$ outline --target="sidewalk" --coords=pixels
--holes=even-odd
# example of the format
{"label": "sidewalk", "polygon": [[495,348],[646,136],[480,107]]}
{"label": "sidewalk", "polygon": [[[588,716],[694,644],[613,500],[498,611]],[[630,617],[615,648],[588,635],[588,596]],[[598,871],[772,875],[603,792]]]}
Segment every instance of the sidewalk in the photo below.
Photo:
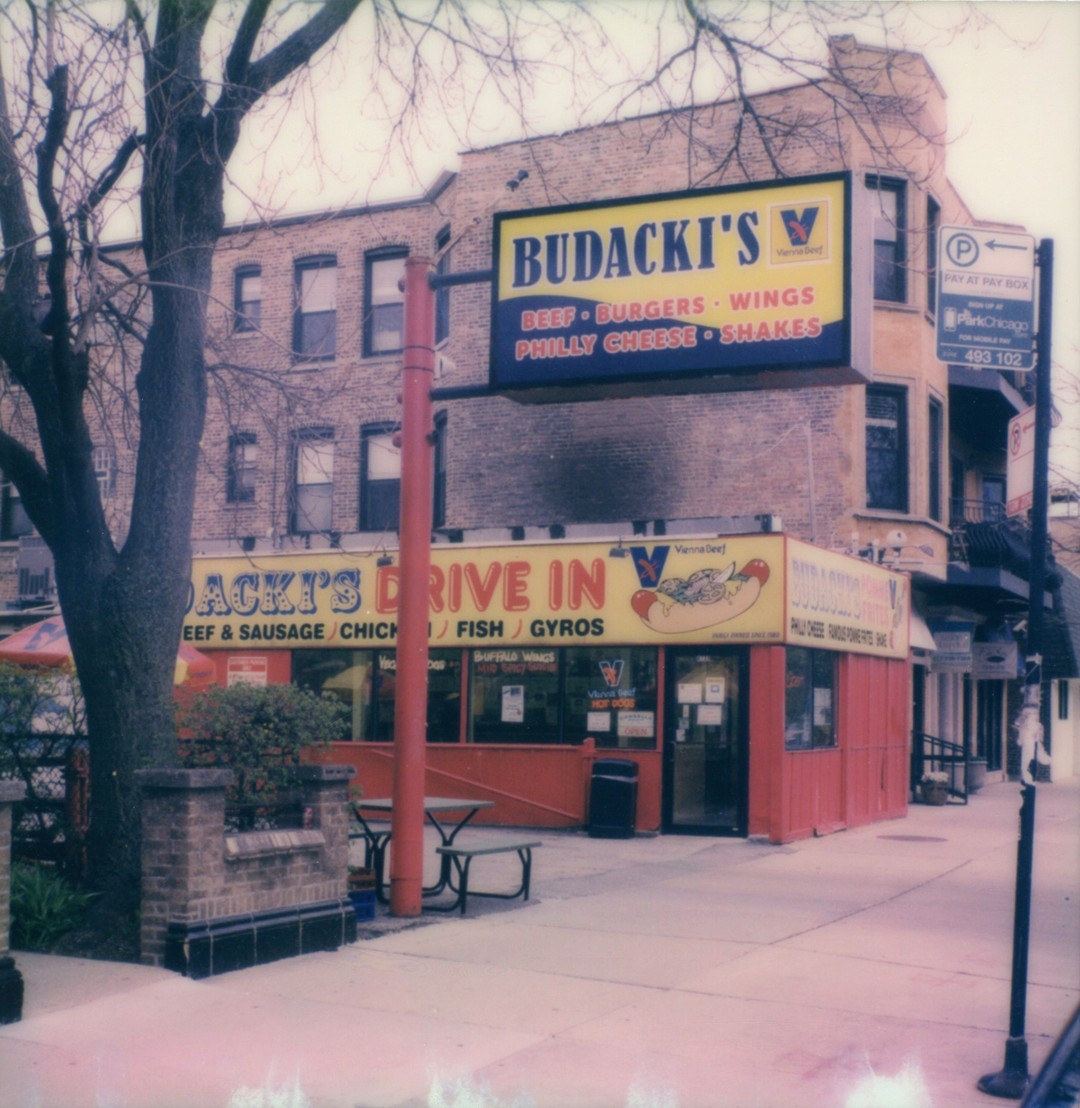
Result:
{"label": "sidewalk", "polygon": [[[372,937],[348,947],[196,982],[159,969],[17,953],[27,993],[24,1021],[0,1029],[0,1104],[5,1108],[256,1108],[419,1106],[547,1108],[846,1108],[854,1090],[872,1074],[898,1076],[929,1094],[910,1108],[970,1108],[1003,1104],[976,1091],[976,1078],[1001,1067],[1007,1030],[1019,788],[1012,784],[987,786],[965,807],[912,807],[908,818],[782,847],[685,836],[596,841],[581,833],[541,833],[531,902],[470,902],[470,917],[434,916],[415,926],[377,922]],[[1080,781],[1039,786],[1027,1018],[1031,1068],[1035,1073],[1080,997]],[[497,880],[493,867],[478,865],[473,879],[482,886]]]}

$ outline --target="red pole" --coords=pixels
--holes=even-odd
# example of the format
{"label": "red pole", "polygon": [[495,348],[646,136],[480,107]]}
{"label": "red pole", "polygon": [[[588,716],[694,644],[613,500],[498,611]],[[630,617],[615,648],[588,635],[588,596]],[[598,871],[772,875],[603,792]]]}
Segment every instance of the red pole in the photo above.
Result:
{"label": "red pole", "polygon": [[400,543],[400,571],[396,676],[390,907],[395,916],[419,916],[422,904],[425,759],[428,664],[429,582],[433,484],[433,425],[431,395],[434,367],[435,298],[429,283],[430,259],[409,257],[405,264]]}

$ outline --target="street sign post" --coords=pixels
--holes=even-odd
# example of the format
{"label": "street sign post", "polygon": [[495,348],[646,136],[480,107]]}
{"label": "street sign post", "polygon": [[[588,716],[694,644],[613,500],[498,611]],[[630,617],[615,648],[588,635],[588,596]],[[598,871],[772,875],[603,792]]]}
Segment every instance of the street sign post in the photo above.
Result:
{"label": "street sign post", "polygon": [[949,363],[995,370],[1033,370],[1035,363],[1034,291],[1035,243],[1031,235],[968,227],[942,226],[939,236],[936,335],[938,360]]}

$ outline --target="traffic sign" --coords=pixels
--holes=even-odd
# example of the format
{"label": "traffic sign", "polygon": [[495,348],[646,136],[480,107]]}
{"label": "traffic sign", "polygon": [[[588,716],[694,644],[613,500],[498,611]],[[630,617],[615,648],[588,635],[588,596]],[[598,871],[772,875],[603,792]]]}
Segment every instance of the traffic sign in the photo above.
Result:
{"label": "traffic sign", "polygon": [[1009,420],[1007,438],[1006,511],[1007,516],[1017,515],[1030,509],[1033,503],[1035,436],[1035,407],[1029,407]]}
{"label": "traffic sign", "polygon": [[992,370],[1033,370],[1035,363],[1035,241],[1031,235],[969,227],[945,226],[939,232],[936,338],[939,361]]}

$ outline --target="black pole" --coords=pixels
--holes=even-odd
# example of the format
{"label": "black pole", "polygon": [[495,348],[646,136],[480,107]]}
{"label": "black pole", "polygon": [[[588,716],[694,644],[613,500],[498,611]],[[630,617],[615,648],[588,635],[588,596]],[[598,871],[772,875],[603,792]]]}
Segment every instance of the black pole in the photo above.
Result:
{"label": "black pole", "polygon": [[[1048,473],[1052,402],[1051,381],[1051,331],[1053,283],[1053,239],[1041,240],[1037,257],[1040,271],[1036,376],[1034,466],[1029,587],[1029,604],[1025,694],[1021,716],[1034,709],[1036,723],[1041,721],[1043,625],[1048,515]],[[1035,774],[1038,767],[1030,764],[1037,751],[1022,744],[1020,769],[1022,782],[1015,898],[1009,1036],[1006,1042],[1003,1070],[983,1076],[978,1082],[979,1089],[988,1095],[1020,1100],[1030,1083],[1025,1025],[1036,796]]]}

